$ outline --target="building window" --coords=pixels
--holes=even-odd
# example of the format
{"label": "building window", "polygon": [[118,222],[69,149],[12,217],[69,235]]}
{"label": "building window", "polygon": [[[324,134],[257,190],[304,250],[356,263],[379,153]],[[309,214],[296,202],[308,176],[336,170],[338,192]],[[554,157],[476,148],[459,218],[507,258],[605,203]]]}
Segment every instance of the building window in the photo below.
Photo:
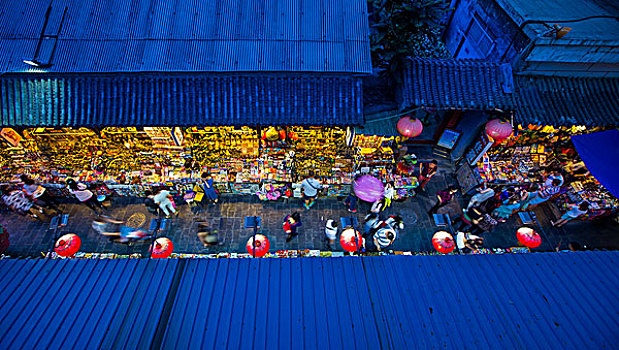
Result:
{"label": "building window", "polygon": [[487,58],[494,48],[495,42],[496,37],[492,34],[488,27],[481,18],[478,13],[475,13],[472,19],[467,33],[466,38],[470,43],[470,45],[477,49],[481,57]]}

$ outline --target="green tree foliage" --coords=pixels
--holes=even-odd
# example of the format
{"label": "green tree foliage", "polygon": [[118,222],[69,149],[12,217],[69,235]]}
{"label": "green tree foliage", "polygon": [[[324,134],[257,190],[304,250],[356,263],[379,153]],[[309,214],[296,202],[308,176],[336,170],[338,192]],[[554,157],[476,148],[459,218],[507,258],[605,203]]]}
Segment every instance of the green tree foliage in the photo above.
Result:
{"label": "green tree foliage", "polygon": [[440,38],[443,27],[442,22],[445,18],[449,5],[449,0],[368,0],[368,8],[370,12],[371,30],[371,43],[372,59],[374,67],[385,69],[388,75],[394,78],[404,58],[410,56],[440,58],[448,58],[449,54]]}

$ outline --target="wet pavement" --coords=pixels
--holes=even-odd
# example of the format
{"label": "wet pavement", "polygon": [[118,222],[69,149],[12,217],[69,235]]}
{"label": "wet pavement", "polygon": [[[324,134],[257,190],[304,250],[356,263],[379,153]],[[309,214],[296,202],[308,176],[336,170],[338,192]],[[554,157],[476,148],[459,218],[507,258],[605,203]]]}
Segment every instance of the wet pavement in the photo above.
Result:
{"label": "wet pavement", "polygon": [[[292,199],[288,202],[262,202],[255,196],[221,196],[220,203],[199,209],[193,209],[177,200],[180,216],[171,219],[169,229],[164,235],[173,241],[175,253],[245,252],[245,244],[253,231],[244,228],[244,217],[249,216],[260,216],[262,220],[261,232],[270,239],[271,251],[295,249],[311,249],[328,250],[324,237],[325,220],[356,216],[360,222],[369,209],[370,203],[361,203],[358,213],[352,214],[347,211],[343,203],[343,198],[320,198],[311,210],[304,210],[301,199]],[[426,211],[435,203],[435,192],[455,183],[453,168],[448,164],[443,164],[438,173],[427,186],[427,192],[401,202],[395,202],[382,215],[399,214],[404,218],[405,228],[398,236],[391,249],[398,251],[409,251],[418,252],[433,251],[431,237],[438,229]],[[547,204],[537,208],[536,213],[540,224],[543,243],[537,250],[544,251],[553,250],[560,241],[563,248],[573,240],[590,249],[619,249],[619,226],[615,221],[595,222],[570,222],[562,228],[554,228],[548,223],[556,218],[557,211]],[[54,235],[47,224],[7,211],[2,211],[0,221],[10,233],[10,246],[6,254],[13,256],[40,256],[51,249]],[[61,229],[62,233],[77,233],[82,241],[81,252],[126,254],[135,253],[146,253],[148,242],[131,245],[113,243],[93,230],[91,225],[95,215],[88,207],[75,203],[61,204],[62,210],[70,215],[68,225]],[[485,248],[508,248],[518,246],[516,231],[521,224],[516,214],[506,222],[499,224],[494,231],[485,235]],[[148,212],[139,199],[113,198],[112,205],[105,214],[124,220],[136,213],[143,213],[146,218],[143,228],[147,228],[153,215]],[[299,235],[287,244],[282,227],[283,218],[294,211],[301,212],[303,226],[298,229]],[[213,230],[218,230],[221,246],[205,247],[196,236],[198,221],[207,221]],[[440,209],[438,213],[447,213],[454,217],[461,211],[462,198],[458,196],[458,200]],[[342,250],[337,243],[333,250]]]}

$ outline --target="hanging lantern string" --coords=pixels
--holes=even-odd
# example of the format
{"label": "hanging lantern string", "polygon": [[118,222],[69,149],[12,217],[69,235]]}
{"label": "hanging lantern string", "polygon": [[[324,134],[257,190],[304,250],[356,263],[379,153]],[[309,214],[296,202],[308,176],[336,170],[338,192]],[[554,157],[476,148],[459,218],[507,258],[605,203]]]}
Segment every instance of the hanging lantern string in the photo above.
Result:
{"label": "hanging lantern string", "polygon": [[422,106],[396,114],[390,115],[391,116],[370,120],[373,122],[380,121],[389,120],[394,118],[403,116],[424,108],[425,107]]}

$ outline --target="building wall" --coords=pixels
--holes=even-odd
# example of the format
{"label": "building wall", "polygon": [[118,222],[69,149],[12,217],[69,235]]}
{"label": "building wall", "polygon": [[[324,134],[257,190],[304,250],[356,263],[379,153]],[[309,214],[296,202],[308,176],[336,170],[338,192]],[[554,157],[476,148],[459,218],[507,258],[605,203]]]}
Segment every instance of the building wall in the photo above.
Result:
{"label": "building wall", "polygon": [[[508,62],[512,64],[514,72],[532,74],[560,76],[583,77],[619,77],[619,64],[614,57],[619,57],[619,50],[616,46],[606,47],[591,42],[583,41],[581,45],[567,45],[544,38],[535,39],[535,43],[531,44],[531,40],[494,0],[452,0],[452,7],[454,11],[443,36],[447,48],[455,58],[483,59],[494,62]],[[598,62],[584,60],[585,56],[589,60],[597,57]]]}
{"label": "building wall", "polygon": [[454,12],[443,37],[447,48],[455,58],[485,59],[494,62],[510,62],[518,53],[524,49],[529,42],[528,38],[497,4],[492,0],[454,0],[452,4]]}

